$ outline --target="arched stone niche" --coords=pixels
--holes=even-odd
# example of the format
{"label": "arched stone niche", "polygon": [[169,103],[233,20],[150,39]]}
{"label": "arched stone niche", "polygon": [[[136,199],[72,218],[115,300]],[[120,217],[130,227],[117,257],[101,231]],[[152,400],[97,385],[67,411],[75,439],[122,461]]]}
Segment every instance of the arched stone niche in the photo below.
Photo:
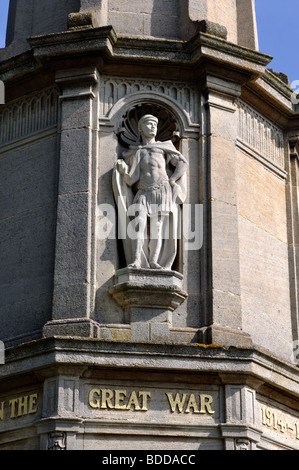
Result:
{"label": "arched stone niche", "polygon": [[[188,186],[187,203],[198,203],[199,128],[199,124],[191,121],[188,110],[184,109],[174,98],[152,91],[132,93],[119,99],[113,105],[105,115],[100,118],[98,173],[98,203],[100,208],[104,204],[113,205],[116,209],[112,186],[112,175],[115,164],[129,146],[138,143],[138,119],[145,114],[154,114],[159,120],[157,140],[165,141],[171,139],[175,146],[184,156],[190,164],[190,174],[188,174]],[[97,261],[98,265],[97,274],[98,300],[96,306],[96,315],[101,323],[118,324],[137,324],[136,316],[140,316],[140,309],[137,304],[144,292],[138,295],[138,280],[135,272],[125,272],[119,273],[125,265],[123,254],[119,248],[119,242],[116,229],[115,237],[104,240],[97,239]],[[190,299],[194,306],[200,304],[199,279],[199,253],[193,253],[183,252],[180,246],[179,254],[174,266],[175,274],[172,280],[170,274],[164,276],[164,280],[158,276],[156,280],[158,285],[169,282],[170,290],[175,294],[170,298],[160,293],[160,299],[165,299],[168,304],[162,306],[160,310],[155,306],[148,314],[152,318],[143,318],[142,323],[153,323],[153,318],[157,319],[158,323],[167,324],[167,338],[169,334],[169,326],[199,328],[198,308],[192,313],[187,313],[187,293],[194,283],[198,286],[198,292],[192,292]],[[122,290],[115,290],[116,277],[119,283],[131,283],[133,293],[129,300]],[[103,219],[103,212],[98,211],[97,226]],[[127,304],[131,302],[135,303],[134,312]],[[191,267],[193,280],[189,275],[189,269],[190,263],[195,265]],[[123,280],[119,281],[119,276],[123,276]],[[135,339],[143,339],[137,335]],[[114,290],[113,295],[108,295]]]}

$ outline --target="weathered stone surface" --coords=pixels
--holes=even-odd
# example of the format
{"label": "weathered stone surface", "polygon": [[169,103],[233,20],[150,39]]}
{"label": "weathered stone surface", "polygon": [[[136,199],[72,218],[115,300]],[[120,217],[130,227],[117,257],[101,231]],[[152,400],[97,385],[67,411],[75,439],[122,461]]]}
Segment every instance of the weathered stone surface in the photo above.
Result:
{"label": "weathered stone surface", "polygon": [[[269,349],[274,339],[280,354],[288,360],[292,357],[292,351],[290,303],[290,290],[289,277],[284,275],[289,269],[289,258],[287,240],[286,209],[286,189],[284,180],[274,175],[257,162],[242,153],[238,153],[238,171],[237,175],[239,191],[238,207],[239,215],[241,270],[241,292],[244,330],[251,334],[254,342]],[[280,332],[277,337],[276,331]],[[258,323],[259,328],[255,328]]]}
{"label": "weathered stone surface", "polygon": [[238,39],[238,44],[246,47],[252,49],[259,50],[258,35],[256,18],[255,11],[255,4],[254,0],[237,0],[236,4],[237,8]]}
{"label": "weathered stone surface", "polygon": [[52,33],[67,30],[67,25],[68,13],[78,11],[80,7],[80,0],[68,0],[66,3],[59,0],[55,0],[52,2],[32,0],[17,0],[10,3],[6,43],[7,47],[7,51],[0,51],[5,55],[13,56],[23,52],[29,49],[26,39],[31,36]]}
{"label": "weathered stone surface", "polygon": [[[14,2],[10,12],[7,37],[7,49],[0,52],[3,57],[11,57],[15,54],[21,53],[29,49],[27,37],[66,31],[68,27],[72,29],[90,28],[102,26],[112,25],[120,35],[138,36],[188,40],[198,32],[198,22],[205,20],[205,33],[219,35],[225,39],[225,30],[228,30],[228,41],[258,50],[255,13],[252,1],[237,0],[237,6],[233,0],[229,0],[225,5],[214,0],[150,0],[146,2],[137,0],[130,1],[122,0],[99,0],[95,2],[88,0],[70,0],[66,2],[55,1],[50,4],[44,0],[41,8],[40,0],[27,0],[26,4],[21,0]],[[212,23],[224,26],[211,27]],[[203,23],[199,29],[202,31]]]}
{"label": "weathered stone surface", "polygon": [[[241,252],[241,292],[244,330],[251,334],[253,341],[257,344],[277,352],[281,356],[288,360],[292,359],[292,339],[291,334],[292,328],[290,310],[290,294],[289,279],[284,274],[288,269],[288,247],[282,242],[241,217],[239,222],[240,226],[241,242],[240,246]],[[267,245],[267,251],[263,250]]]}
{"label": "weathered stone surface", "polygon": [[76,28],[85,27],[85,28],[89,26],[92,27],[94,26],[93,19],[93,13],[90,11],[86,12],[70,13],[68,16],[68,28]]}
{"label": "weathered stone surface", "polygon": [[[6,81],[8,104],[0,114],[1,218],[1,298],[0,331],[5,343],[5,364],[1,364],[0,409],[0,449],[70,450],[89,449],[124,449],[215,450],[298,449],[298,224],[298,114],[292,105],[290,88],[265,68],[271,57],[257,52],[253,1],[166,1],[88,0],[47,3],[47,8],[27,9],[17,0],[15,41],[1,53],[0,78]],[[161,114],[170,127],[166,129],[189,164],[187,204],[203,203],[203,222],[194,229],[203,245],[188,251],[182,239],[173,272],[147,272],[119,271],[126,263],[115,236],[105,240],[99,231],[104,203],[115,209],[111,184],[112,168],[129,143],[120,138],[125,119],[148,109]],[[32,33],[53,33],[25,39]],[[65,30],[68,13],[70,30]],[[52,19],[58,29],[52,32]],[[120,283],[113,283],[116,272]],[[109,291],[119,300],[118,306]]]}
{"label": "weathered stone surface", "polygon": [[198,32],[201,32],[215,36],[225,40],[227,39],[228,35],[226,27],[221,25],[222,24],[215,23],[211,21],[205,20],[203,20],[198,22]]}
{"label": "weathered stone surface", "polygon": [[[0,305],[1,339],[7,339],[17,337],[28,337],[34,332],[40,331],[43,325],[51,316],[52,291],[53,287],[53,262],[56,216],[57,158],[56,152],[57,144],[56,136],[14,149],[2,154],[0,159],[1,173],[1,197],[0,210],[1,240],[0,263],[3,268],[0,275],[1,281]],[[13,186],[16,190],[12,191]]]}
{"label": "weathered stone surface", "polygon": [[133,35],[150,36],[163,38],[176,39],[180,39],[179,16],[179,0],[159,0],[161,1],[151,0],[146,2],[137,0],[127,1],[109,0],[108,24],[113,25],[120,34]]}
{"label": "weathered stone surface", "polygon": [[238,200],[239,211],[240,215],[247,219],[260,228],[285,243],[287,242],[286,207],[285,182],[284,180],[273,175],[261,165],[240,152],[237,155],[238,168],[237,172],[238,192],[239,195]]}
{"label": "weathered stone surface", "polygon": [[[219,2],[216,0],[207,0],[207,18],[211,21],[225,26],[228,32],[228,40],[235,43],[238,43],[238,36],[237,27],[238,29],[236,6],[234,0],[229,0],[226,2]],[[247,19],[250,21],[250,17]]]}
{"label": "weathered stone surface", "polygon": [[[202,262],[207,264],[205,276],[205,301],[204,305],[206,322],[204,327],[220,327],[217,336],[217,341],[221,344],[227,344],[229,336],[226,332],[226,328],[234,330],[242,329],[242,310],[240,292],[240,270],[238,214],[237,205],[238,197],[236,179],[236,154],[235,143],[237,131],[237,118],[234,100],[240,93],[240,89],[234,82],[226,81],[218,77],[208,76],[206,80],[207,105],[209,109],[209,132],[207,136],[206,155],[208,162],[208,173],[203,172],[202,181],[206,212],[205,217],[209,218],[210,222],[206,224],[205,239],[210,241],[203,245]],[[224,336],[221,340],[222,332]]]}
{"label": "weathered stone surface", "polygon": [[[100,326],[98,323],[86,318],[70,319],[71,313],[69,313],[67,319],[53,320],[46,323],[43,328],[43,337],[48,338],[46,337],[60,336],[65,337],[69,336],[71,337],[94,338],[100,338]],[[78,297],[84,297],[84,293],[79,293]],[[66,300],[62,298],[61,301],[63,304]],[[74,296],[74,292],[72,291],[71,295]],[[69,301],[74,300],[69,297]]]}

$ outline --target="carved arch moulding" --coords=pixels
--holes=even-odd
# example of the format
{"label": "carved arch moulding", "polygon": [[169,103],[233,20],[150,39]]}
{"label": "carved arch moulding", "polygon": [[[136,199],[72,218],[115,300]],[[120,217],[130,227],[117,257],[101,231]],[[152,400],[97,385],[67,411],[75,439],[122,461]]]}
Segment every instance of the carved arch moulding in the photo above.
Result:
{"label": "carved arch moulding", "polygon": [[200,111],[199,106],[200,100],[198,91],[194,85],[178,82],[137,80],[106,77],[102,77],[102,83],[100,93],[100,125],[103,127],[108,126],[117,132],[119,123],[123,116],[131,109],[138,105],[157,105],[174,115],[178,124],[178,131],[181,137],[194,137],[194,133],[199,133],[199,115]]}

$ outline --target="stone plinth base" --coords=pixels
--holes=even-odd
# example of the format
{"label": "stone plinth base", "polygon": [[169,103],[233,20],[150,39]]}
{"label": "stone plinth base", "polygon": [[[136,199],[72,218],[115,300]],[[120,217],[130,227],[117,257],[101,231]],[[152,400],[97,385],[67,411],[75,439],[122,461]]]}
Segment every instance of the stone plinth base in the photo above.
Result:
{"label": "stone plinth base", "polygon": [[172,312],[184,302],[188,295],[182,289],[183,280],[183,276],[176,271],[143,269],[126,268],[118,271],[115,276],[115,284],[110,293],[114,299],[125,311],[125,319],[126,323],[131,325],[131,341],[161,342],[170,340],[170,329],[172,325]]}

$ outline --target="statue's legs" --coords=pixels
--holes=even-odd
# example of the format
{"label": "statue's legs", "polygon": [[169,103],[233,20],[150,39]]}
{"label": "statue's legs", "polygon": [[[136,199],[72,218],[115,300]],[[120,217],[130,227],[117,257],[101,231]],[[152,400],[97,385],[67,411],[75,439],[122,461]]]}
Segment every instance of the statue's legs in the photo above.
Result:
{"label": "statue's legs", "polygon": [[[132,262],[128,267],[134,268],[138,269],[145,266],[144,261],[148,264],[151,269],[162,269],[171,270],[177,253],[177,214],[168,211],[156,212],[149,214],[141,205],[136,210],[138,215],[132,220],[128,233],[132,246]],[[148,238],[145,240],[145,233]]]}
{"label": "statue's legs", "polygon": [[132,246],[133,262],[128,266],[134,268],[140,268],[142,261],[142,252],[144,245],[144,236],[147,225],[147,214],[144,210],[140,210],[138,216],[134,218],[134,223],[135,229],[134,234],[130,234],[132,241]]}
{"label": "statue's legs", "polygon": [[149,264],[152,269],[162,269],[163,267],[158,262],[158,258],[159,258],[162,246],[162,239],[164,219],[163,215],[157,213],[150,217],[150,233],[149,256]]}
{"label": "statue's legs", "polygon": [[161,269],[171,270],[177,255],[178,238],[180,235],[178,232],[178,214],[176,210],[171,212],[165,211],[161,212],[158,217],[151,216],[150,220],[151,226],[150,254],[149,261],[150,266],[155,269]]}
{"label": "statue's legs", "polygon": [[179,229],[178,206],[174,207],[172,212],[170,212],[168,217],[167,222],[164,226],[166,233],[163,238],[167,239],[164,254],[164,262],[165,268],[171,270],[177,255],[178,244],[178,240],[180,237]]}

